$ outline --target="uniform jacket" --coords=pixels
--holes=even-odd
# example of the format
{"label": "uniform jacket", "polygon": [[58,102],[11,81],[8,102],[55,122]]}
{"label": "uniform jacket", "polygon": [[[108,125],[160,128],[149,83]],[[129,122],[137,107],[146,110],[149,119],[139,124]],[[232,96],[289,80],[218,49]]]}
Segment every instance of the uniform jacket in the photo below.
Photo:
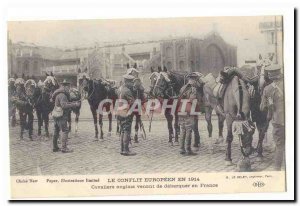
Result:
{"label": "uniform jacket", "polygon": [[265,87],[263,93],[260,108],[263,111],[269,110],[269,114],[270,112],[272,116],[272,122],[276,124],[284,125],[284,106],[283,81],[278,81],[280,82],[274,83],[274,82]]}
{"label": "uniform jacket", "polygon": [[27,112],[32,112],[33,110],[33,98],[26,95],[25,91],[16,92],[18,91],[16,91],[13,96],[12,100],[13,102],[19,110]]}
{"label": "uniform jacket", "polygon": [[[188,115],[190,115],[192,106],[192,103],[195,99],[195,101],[199,98],[199,94],[196,93],[198,93],[196,87],[193,86],[189,84],[186,84],[181,88],[179,96],[179,103],[177,111],[179,112],[184,111],[182,112],[187,112]],[[181,108],[184,106],[181,100],[183,100],[184,99],[188,100],[185,108]],[[197,102],[196,109],[195,107],[194,112],[199,112],[199,106]]]}
{"label": "uniform jacket", "polygon": [[[124,84],[119,88],[118,99],[126,100],[128,105],[126,109],[123,110],[118,112],[118,114],[122,116],[126,116],[127,112],[130,108],[130,106],[134,103],[135,99],[135,98],[131,89],[129,88]],[[122,106],[119,102],[119,106],[122,107]]]}
{"label": "uniform jacket", "polygon": [[63,118],[65,118],[67,119],[71,109],[77,106],[76,105],[76,104],[69,101],[69,94],[65,92],[63,88],[59,88],[53,93],[52,98],[55,104],[55,106],[61,107],[63,110]]}

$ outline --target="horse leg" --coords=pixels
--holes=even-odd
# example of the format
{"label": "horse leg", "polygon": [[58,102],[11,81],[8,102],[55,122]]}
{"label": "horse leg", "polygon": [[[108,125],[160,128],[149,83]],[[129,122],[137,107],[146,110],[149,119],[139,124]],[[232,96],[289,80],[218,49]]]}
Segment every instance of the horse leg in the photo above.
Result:
{"label": "horse leg", "polygon": [[199,147],[200,143],[200,135],[198,127],[198,116],[195,116],[194,123],[194,128],[193,126],[194,134],[194,147]]}
{"label": "horse leg", "polygon": [[91,110],[93,117],[95,129],[95,141],[98,141],[98,131],[97,118],[97,114],[96,109],[91,108]]}
{"label": "horse leg", "polygon": [[43,115],[42,113],[44,122],[45,126],[44,124],[45,132],[47,139],[49,139],[49,129],[48,131],[49,123],[49,113],[47,112],[43,112]]}
{"label": "horse leg", "polygon": [[258,124],[256,124],[257,126],[258,131],[259,135],[259,139],[257,145],[256,150],[258,154],[257,155],[259,161],[262,161],[263,155],[262,156],[263,150],[263,141],[268,128],[268,127],[267,123],[262,124],[264,125]]}
{"label": "horse leg", "polygon": [[207,124],[207,128],[209,136],[210,139],[212,136],[212,132],[213,128],[211,120],[212,112],[212,108],[210,107],[205,107],[205,117]]}
{"label": "horse leg", "polygon": [[168,114],[170,113],[165,112],[165,116],[167,120],[167,124],[169,133],[169,144],[172,145],[173,145],[173,144],[172,140],[174,136],[173,132],[172,121],[173,118],[172,115]]}
{"label": "horse leg", "polygon": [[36,111],[38,122],[38,136],[41,136],[41,132],[42,122],[43,121],[42,116],[42,112],[38,110]]}
{"label": "horse leg", "polygon": [[109,124],[109,128],[108,137],[112,136],[111,135],[112,129],[112,114],[111,111],[108,115]]}
{"label": "horse leg", "polygon": [[227,131],[227,136],[226,140],[227,144],[226,151],[225,163],[227,166],[231,166],[232,165],[231,152],[231,145],[233,140],[232,125],[233,121],[231,117],[228,115],[226,115]]}
{"label": "horse leg", "polygon": [[135,131],[134,136],[134,143],[139,143],[138,133],[139,131],[139,125],[140,121],[139,116],[138,114],[134,114],[135,118],[135,122],[134,131]]}
{"label": "horse leg", "polygon": [[223,115],[218,114],[218,122],[219,136],[216,142],[216,144],[222,143],[224,142],[223,133],[224,123],[225,119]]}
{"label": "horse leg", "polygon": [[76,114],[75,119],[75,132],[77,133],[78,132],[78,128],[79,116],[80,115],[79,111],[76,111],[75,116]]}
{"label": "horse leg", "polygon": [[71,115],[72,111],[71,110],[68,116],[69,130],[69,132],[71,132],[71,128],[72,120]]}
{"label": "horse leg", "polygon": [[104,136],[103,129],[103,115],[101,114],[99,114],[99,119],[100,133],[100,139],[103,139],[103,134]]}
{"label": "horse leg", "polygon": [[175,146],[179,146],[178,137],[179,139],[180,130],[179,121],[178,123],[179,118],[177,113],[176,112],[174,116],[175,118],[174,124],[175,132],[175,143],[174,141]]}

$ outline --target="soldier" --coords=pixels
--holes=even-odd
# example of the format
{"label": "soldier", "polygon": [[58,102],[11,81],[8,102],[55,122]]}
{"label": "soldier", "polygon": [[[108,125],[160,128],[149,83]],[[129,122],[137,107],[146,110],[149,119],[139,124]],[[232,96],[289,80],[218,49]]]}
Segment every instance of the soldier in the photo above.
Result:
{"label": "soldier", "polygon": [[[197,80],[199,77],[196,73],[192,73],[187,76],[188,80],[188,83],[181,88],[179,96],[180,98],[179,110],[180,109],[187,113],[184,115],[180,115],[179,113],[179,124],[181,128],[180,141],[180,154],[185,155],[185,154],[190,155],[197,155],[191,149],[191,137],[195,122],[195,114],[191,114],[191,106],[193,101],[197,99]],[[183,105],[181,100],[184,99],[188,100],[188,101],[185,108],[181,108]]]}
{"label": "soldier", "polygon": [[[24,87],[25,82],[23,78],[19,78],[15,80],[16,91],[12,99],[12,101],[16,106],[19,111],[20,121],[20,140],[24,139],[23,138],[23,134],[25,129],[28,130],[29,136],[29,138],[32,142],[33,122],[33,102],[30,96],[27,95],[25,89],[25,85]],[[28,118],[28,122],[26,121]]]}
{"label": "soldier", "polygon": [[58,140],[60,129],[62,132],[62,147],[61,152],[65,153],[69,153],[74,151],[67,147],[67,143],[69,130],[67,124],[68,119],[70,111],[70,109],[75,108],[80,106],[80,102],[71,102],[69,101],[69,97],[70,83],[65,80],[61,83],[61,87],[54,92],[52,96],[52,101],[53,99],[55,106],[52,115],[54,119],[54,127],[53,148],[53,152],[57,152],[61,150],[58,146]]}
{"label": "soldier", "polygon": [[13,127],[15,127],[16,123],[16,108],[14,104],[13,103],[11,98],[12,98],[16,90],[15,85],[15,79],[13,78],[9,78],[8,83],[8,97],[9,115],[10,125]]}
{"label": "soldier", "polygon": [[133,81],[135,78],[134,76],[127,74],[123,75],[124,80],[124,84],[120,87],[119,92],[119,99],[127,101],[128,105],[127,109],[125,109],[119,113],[118,114],[118,120],[120,124],[121,130],[121,150],[120,154],[126,156],[132,156],[137,154],[135,153],[130,151],[129,148],[129,144],[130,140],[131,130],[133,115],[131,114],[127,114],[128,108],[130,108],[130,106],[134,101],[135,100],[133,94]]}
{"label": "soldier", "polygon": [[285,139],[284,106],[283,80],[283,76],[281,72],[281,67],[278,65],[272,65],[264,69],[267,73],[268,78],[273,82],[265,87],[263,93],[260,108],[263,111],[268,111],[268,120],[272,120],[273,129],[272,134],[273,132],[273,137],[276,147],[274,156],[275,170],[281,170],[281,166],[284,158],[285,152]]}

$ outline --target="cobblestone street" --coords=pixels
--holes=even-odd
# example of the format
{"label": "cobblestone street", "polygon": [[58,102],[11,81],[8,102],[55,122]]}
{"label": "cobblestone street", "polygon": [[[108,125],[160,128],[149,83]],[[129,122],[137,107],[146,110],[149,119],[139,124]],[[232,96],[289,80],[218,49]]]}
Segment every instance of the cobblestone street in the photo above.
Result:
{"label": "cobblestone street", "polygon": [[[236,171],[236,166],[225,166],[225,149],[223,145],[216,146],[214,154],[210,154],[208,150],[208,135],[204,116],[200,116],[199,128],[201,139],[201,146],[196,156],[183,156],[179,154],[179,146],[169,146],[168,139],[167,123],[165,119],[155,120],[152,123],[152,130],[150,134],[148,131],[149,121],[145,119],[144,123],[147,134],[147,139],[140,139],[140,143],[131,145],[131,149],[138,154],[135,156],[124,156],[120,155],[120,144],[119,137],[116,133],[116,121],[113,121],[113,131],[110,137],[107,136],[108,126],[108,121],[104,121],[104,141],[94,142],[94,126],[92,121],[90,112],[86,104],[80,117],[78,133],[74,133],[74,123],[69,142],[70,148],[74,149],[73,153],[64,154],[59,152],[53,154],[52,147],[53,121],[50,124],[50,141],[42,140],[36,136],[37,122],[34,122],[34,141],[30,141],[26,132],[23,140],[19,140],[19,126],[10,129],[10,153],[11,175],[49,175],[102,174],[125,173],[139,173],[206,172],[217,172]],[[251,156],[252,167],[253,171],[271,170],[273,149],[272,144],[271,128],[269,128],[267,140],[264,143],[264,158],[262,162],[257,162],[255,155]],[[232,153],[233,163],[236,164],[240,157],[240,149],[238,145],[238,139],[235,137],[232,147]],[[218,133],[216,116],[213,116],[213,138],[217,137]],[[253,146],[256,146],[258,136],[255,132]],[[226,125],[224,131],[224,138],[226,134]]]}

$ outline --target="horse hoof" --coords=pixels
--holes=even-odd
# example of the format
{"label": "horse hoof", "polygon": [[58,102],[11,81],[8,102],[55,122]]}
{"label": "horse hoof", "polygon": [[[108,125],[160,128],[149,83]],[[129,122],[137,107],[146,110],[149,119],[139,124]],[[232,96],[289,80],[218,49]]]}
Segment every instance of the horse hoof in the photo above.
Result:
{"label": "horse hoof", "polygon": [[174,146],[179,146],[179,142],[177,141],[175,141],[174,144]]}
{"label": "horse hoof", "polygon": [[173,146],[173,142],[168,142],[169,146]]}
{"label": "horse hoof", "polygon": [[233,165],[232,161],[225,160],[225,165],[228,166],[232,166]]}
{"label": "horse hoof", "polygon": [[224,142],[224,138],[222,137],[220,137],[216,139],[215,144],[223,144]]}

